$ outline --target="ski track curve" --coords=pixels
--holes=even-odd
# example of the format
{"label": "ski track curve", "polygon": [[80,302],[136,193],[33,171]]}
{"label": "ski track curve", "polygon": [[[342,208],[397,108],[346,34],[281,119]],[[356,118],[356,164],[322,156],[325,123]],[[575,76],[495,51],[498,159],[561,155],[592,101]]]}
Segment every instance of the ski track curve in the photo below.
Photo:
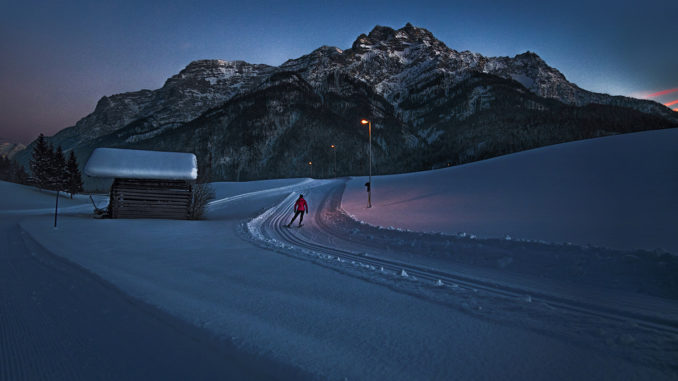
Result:
{"label": "ski track curve", "polygon": [[[244,225],[244,230],[249,232],[250,238],[262,245],[284,250],[311,253],[317,258],[322,258],[327,265],[350,263],[358,270],[391,275],[393,279],[406,278],[423,284],[436,292],[458,293],[463,290],[473,295],[482,294],[501,299],[504,303],[529,303],[532,308],[546,308],[545,316],[554,313],[587,320],[598,326],[607,325],[619,327],[620,332],[625,327],[633,327],[643,335],[650,335],[653,342],[651,351],[663,352],[662,358],[657,360],[651,355],[644,359],[661,367],[669,366],[674,372],[678,370],[677,362],[666,359],[666,354],[678,352],[678,307],[675,303],[663,301],[659,307],[669,311],[663,314],[652,314],[653,300],[642,306],[634,305],[633,301],[624,305],[602,304],[574,298],[569,295],[541,291],[532,284],[527,288],[517,284],[493,281],[481,276],[455,274],[415,263],[405,262],[384,257],[383,253],[373,254],[383,242],[360,242],[339,234],[328,215],[335,213],[347,214],[341,210],[340,203],[346,180],[333,180],[312,188],[296,189],[305,193],[307,200],[312,199],[316,210],[306,221],[303,228],[286,228],[286,223],[291,217],[291,209],[296,195],[292,192],[281,202]],[[371,226],[352,220],[355,229],[378,229]],[[353,243],[356,250],[345,247],[346,242]],[[644,308],[651,308],[647,313],[643,313]],[[633,362],[633,354],[627,354]],[[604,293],[598,300],[605,299]],[[655,335],[661,338],[655,341]]]}

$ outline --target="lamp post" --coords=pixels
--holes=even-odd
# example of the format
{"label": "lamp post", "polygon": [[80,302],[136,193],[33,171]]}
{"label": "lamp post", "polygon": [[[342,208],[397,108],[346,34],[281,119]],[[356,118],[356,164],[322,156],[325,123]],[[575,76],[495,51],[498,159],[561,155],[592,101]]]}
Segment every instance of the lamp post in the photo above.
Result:
{"label": "lamp post", "polygon": [[331,147],[333,151],[334,157],[334,165],[333,174],[336,179],[336,147],[333,143],[331,146]]}
{"label": "lamp post", "polygon": [[368,200],[368,208],[371,208],[371,174],[372,160],[371,137],[371,122],[370,120],[362,119],[360,123],[364,125],[366,124],[368,125],[369,143],[369,179],[367,184]]}
{"label": "lamp post", "polygon": [[54,220],[54,227],[56,230],[57,226],[57,217],[58,213],[59,195],[59,191],[57,188],[56,199],[55,209]]}
{"label": "lamp post", "polygon": [[310,168],[310,175],[311,179],[313,177],[312,166],[312,162],[310,161],[309,160],[308,164]]}

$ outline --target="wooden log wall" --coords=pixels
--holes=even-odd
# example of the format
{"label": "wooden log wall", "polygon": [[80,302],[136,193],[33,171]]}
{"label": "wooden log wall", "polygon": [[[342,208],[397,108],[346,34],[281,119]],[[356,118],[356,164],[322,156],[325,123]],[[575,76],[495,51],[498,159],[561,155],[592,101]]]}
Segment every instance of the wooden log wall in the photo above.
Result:
{"label": "wooden log wall", "polygon": [[111,188],[110,201],[110,214],[112,218],[151,218],[174,219],[187,219],[189,215],[189,208],[192,196],[192,187],[188,181],[174,180],[118,179],[114,180]]}

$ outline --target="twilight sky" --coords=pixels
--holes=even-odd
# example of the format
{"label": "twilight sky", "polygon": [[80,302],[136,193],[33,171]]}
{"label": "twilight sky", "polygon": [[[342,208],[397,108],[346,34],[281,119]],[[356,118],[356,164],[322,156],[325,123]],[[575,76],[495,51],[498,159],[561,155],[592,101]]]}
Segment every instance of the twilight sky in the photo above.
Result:
{"label": "twilight sky", "polygon": [[104,95],[161,87],[166,79],[197,59],[241,60],[276,65],[308,53],[324,44],[348,49],[359,34],[369,32],[376,24],[400,28],[408,22],[427,29],[448,46],[459,51],[469,50],[488,56],[513,56],[528,50],[536,52],[550,65],[560,70],[568,79],[584,89],[618,95],[645,97],[663,90],[675,90],[652,98],[664,104],[678,99],[678,21],[678,0],[614,1],[605,0],[531,1],[429,1],[425,0],[357,1],[353,0],[333,1],[218,1],[127,1],[66,1],[0,0],[0,139],[27,144],[41,133],[52,135],[92,112],[97,101]]}

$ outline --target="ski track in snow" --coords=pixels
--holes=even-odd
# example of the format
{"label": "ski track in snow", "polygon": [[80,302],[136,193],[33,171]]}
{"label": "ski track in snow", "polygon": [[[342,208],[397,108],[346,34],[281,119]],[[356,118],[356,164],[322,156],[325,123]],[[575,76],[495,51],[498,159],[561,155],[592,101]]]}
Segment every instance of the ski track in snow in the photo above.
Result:
{"label": "ski track in snow", "polygon": [[[343,210],[338,210],[344,185],[344,180],[330,185],[303,191],[307,199],[314,198],[318,210],[302,229],[285,228],[296,195],[292,193],[279,204],[243,225],[245,233],[265,247],[273,248],[296,257],[304,257],[322,265],[332,267],[367,280],[398,289],[403,292],[461,308],[474,315],[501,321],[522,321],[525,327],[547,332],[567,340],[577,336],[581,345],[590,345],[590,334],[595,331],[601,350],[612,350],[631,361],[639,361],[661,367],[678,368],[672,357],[678,350],[678,304],[674,301],[610,290],[553,284],[546,280],[505,277],[503,284],[495,272],[466,266],[458,273],[441,271],[427,265],[427,261],[420,259],[420,264],[388,259],[400,250],[404,254],[417,249],[416,242],[445,238],[445,235],[408,232],[396,229],[379,229],[348,218]],[[558,251],[563,245],[540,244],[540,250]],[[480,240],[468,237],[471,242],[489,246],[496,244],[491,240]],[[385,230],[389,231],[389,237],[377,237]],[[336,214],[345,216],[338,224]],[[389,247],[386,253],[378,247]]]}
{"label": "ski track in snow", "polygon": [[266,189],[244,193],[215,200],[208,203],[207,208],[209,211],[213,211],[221,209],[227,206],[228,203],[250,197],[256,197],[260,196],[273,195],[298,189],[314,181],[310,179],[306,179],[299,182],[284,186],[275,188]]}

